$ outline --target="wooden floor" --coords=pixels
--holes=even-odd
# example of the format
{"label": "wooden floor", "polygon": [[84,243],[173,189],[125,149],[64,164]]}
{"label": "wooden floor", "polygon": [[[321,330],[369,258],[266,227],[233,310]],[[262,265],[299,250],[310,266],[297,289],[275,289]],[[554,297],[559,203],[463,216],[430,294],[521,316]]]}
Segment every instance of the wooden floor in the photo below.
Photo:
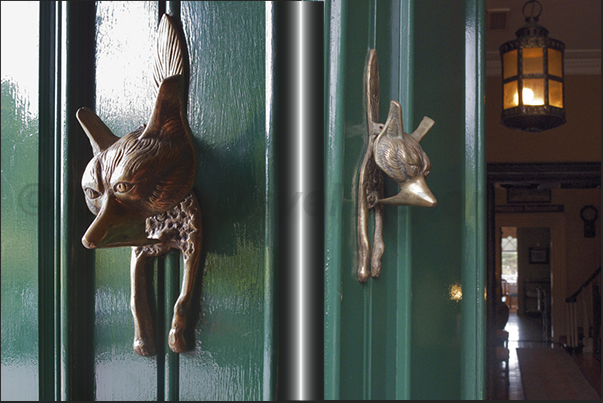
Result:
{"label": "wooden floor", "polygon": [[[513,312],[511,312],[505,329],[509,332],[508,350],[509,348],[509,380],[508,391],[502,378],[497,388],[497,400],[525,400],[522,383],[521,373],[516,351],[517,348],[563,348],[563,347],[543,340],[542,328],[539,318],[531,318],[519,317]],[[575,361],[591,384],[601,397],[601,363],[590,353],[581,353],[573,355]]]}
{"label": "wooden floor", "polygon": [[580,354],[576,354],[573,356],[574,360],[578,365],[590,383],[601,397],[601,363],[595,357],[592,353],[582,353]]}

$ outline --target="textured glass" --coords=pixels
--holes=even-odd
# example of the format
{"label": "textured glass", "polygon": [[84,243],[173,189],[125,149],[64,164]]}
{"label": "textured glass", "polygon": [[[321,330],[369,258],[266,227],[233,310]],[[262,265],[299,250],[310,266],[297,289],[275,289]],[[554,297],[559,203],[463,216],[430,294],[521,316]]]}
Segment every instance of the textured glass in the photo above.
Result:
{"label": "textured glass", "polygon": [[553,75],[558,77],[562,77],[562,52],[554,49],[548,48],[548,74]]}
{"label": "textured glass", "polygon": [[[96,112],[115,135],[120,137],[134,130],[143,123],[148,123],[154,104],[152,69],[158,18],[157,2],[120,2],[102,1],[97,4],[96,49]],[[95,251],[95,326],[94,330],[95,366],[95,400],[157,400],[157,360],[137,356],[132,347],[134,332],[133,319],[130,310],[130,248],[120,248],[100,249]]]}
{"label": "textured glass", "polygon": [[557,81],[549,80],[549,105],[560,108],[563,108],[563,83]]}
{"label": "textured glass", "polygon": [[511,81],[511,82],[504,84],[503,107],[505,109],[513,108],[518,106],[518,81]]}
{"label": "textured glass", "polygon": [[522,97],[522,101],[523,105],[528,105],[535,106],[544,105],[544,79],[524,79],[523,82]]}
{"label": "textured glass", "polygon": [[543,53],[543,48],[537,47],[539,48],[523,48],[522,53],[523,67],[522,74],[544,74]]}
{"label": "textured glass", "polygon": [[38,87],[39,7],[38,2],[12,2],[2,1],[1,6],[2,21],[1,26],[1,97],[1,145],[1,315],[1,400],[38,400],[38,235]]}
{"label": "textured glass", "polygon": [[518,75],[517,58],[518,50],[513,50],[503,54],[503,64],[504,66],[503,79]]}

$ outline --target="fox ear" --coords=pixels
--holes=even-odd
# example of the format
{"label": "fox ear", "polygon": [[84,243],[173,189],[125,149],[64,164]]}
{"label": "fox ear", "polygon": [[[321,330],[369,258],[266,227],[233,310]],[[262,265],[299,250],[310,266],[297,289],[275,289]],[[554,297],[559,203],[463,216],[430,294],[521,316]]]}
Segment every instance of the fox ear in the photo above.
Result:
{"label": "fox ear", "polygon": [[401,105],[397,102],[392,100],[390,103],[390,107],[386,121],[383,126],[383,128],[377,137],[379,138],[383,137],[396,138],[401,136],[403,132],[403,123],[402,118]]}
{"label": "fox ear", "polygon": [[89,139],[95,156],[109,147],[119,139],[119,137],[115,136],[110,130],[93,111],[86,107],[82,107],[76,112],[76,116],[79,122]]}
{"label": "fox ear", "polygon": [[147,128],[141,137],[155,136],[159,135],[169,137],[175,136],[181,133],[184,125],[185,117],[185,106],[183,96],[185,88],[184,76],[180,75],[174,75],[163,80],[158,93],[155,106]]}
{"label": "fox ear", "polygon": [[432,128],[435,123],[433,119],[430,118],[425,116],[417,128],[411,135],[417,142],[420,142],[427,132]]}

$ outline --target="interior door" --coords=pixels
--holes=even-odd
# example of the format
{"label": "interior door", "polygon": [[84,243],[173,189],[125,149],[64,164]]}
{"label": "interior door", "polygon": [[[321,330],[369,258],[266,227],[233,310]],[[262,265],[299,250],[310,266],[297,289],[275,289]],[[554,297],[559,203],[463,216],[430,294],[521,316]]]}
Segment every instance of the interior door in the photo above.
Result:
{"label": "interior door", "polygon": [[[484,305],[484,222],[483,71],[483,4],[478,1],[453,2],[431,0],[427,1],[326,1],[325,32],[328,36],[327,109],[326,205],[325,316],[325,397],[336,399],[478,399],[484,397],[485,314]],[[356,228],[358,174],[367,142],[367,121],[364,100],[364,70],[370,49],[377,49],[380,81],[380,123],[386,122],[390,99],[401,102],[405,132],[413,132],[424,115],[434,119],[435,125],[420,143],[431,161],[432,169],[426,181],[439,203],[433,208],[385,206],[383,268],[380,276],[363,284],[358,282],[356,272],[358,266]],[[386,179],[385,194],[390,197],[398,192],[397,184]]]}
{"label": "interior door", "polygon": [[[266,208],[268,197],[266,158],[267,152],[265,109],[265,5],[258,2],[99,2],[90,4],[67,4],[64,11],[65,58],[63,67],[65,118],[63,155],[69,166],[63,167],[62,223],[68,223],[63,235],[61,271],[66,274],[63,281],[61,373],[62,397],[71,399],[122,400],[252,400],[272,397],[275,389],[272,313],[273,305],[271,249],[264,246],[273,234],[265,230],[271,213]],[[156,260],[151,270],[154,287],[153,299],[158,353],[154,358],[140,357],[132,349],[134,330],[130,306],[130,247],[88,250],[81,245],[80,238],[94,217],[87,211],[79,184],[83,169],[92,156],[86,137],[73,118],[78,107],[91,107],[116,135],[121,136],[148,122],[154,105],[152,69],[159,17],[166,11],[182,22],[190,59],[190,80],[188,118],[193,135],[198,164],[194,189],[199,199],[203,216],[203,256],[198,318],[190,351],[175,355],[166,345],[174,303],[180,291],[182,262],[178,252]]]}

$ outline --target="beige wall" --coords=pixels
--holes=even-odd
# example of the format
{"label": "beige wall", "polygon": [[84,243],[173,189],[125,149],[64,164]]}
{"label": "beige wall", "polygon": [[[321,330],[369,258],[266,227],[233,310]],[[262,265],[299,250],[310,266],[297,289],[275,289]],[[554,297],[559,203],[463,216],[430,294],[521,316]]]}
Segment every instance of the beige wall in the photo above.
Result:
{"label": "beige wall", "polygon": [[[567,288],[570,293],[574,292],[591,274],[595,269],[601,265],[601,213],[600,209],[601,203],[601,189],[554,189],[552,196],[552,203],[564,205],[564,213],[566,217],[567,266],[568,264]],[[583,221],[580,216],[580,211],[584,206],[589,204],[595,206],[599,211],[599,216],[596,222],[596,238],[585,238]]]}
{"label": "beige wall", "polygon": [[500,117],[502,108],[501,91],[501,77],[488,77],[486,81],[486,162],[586,162],[601,161],[601,75],[571,75],[565,77],[565,83],[566,123],[556,128],[538,133],[531,133],[518,131],[506,128],[500,124]]}

